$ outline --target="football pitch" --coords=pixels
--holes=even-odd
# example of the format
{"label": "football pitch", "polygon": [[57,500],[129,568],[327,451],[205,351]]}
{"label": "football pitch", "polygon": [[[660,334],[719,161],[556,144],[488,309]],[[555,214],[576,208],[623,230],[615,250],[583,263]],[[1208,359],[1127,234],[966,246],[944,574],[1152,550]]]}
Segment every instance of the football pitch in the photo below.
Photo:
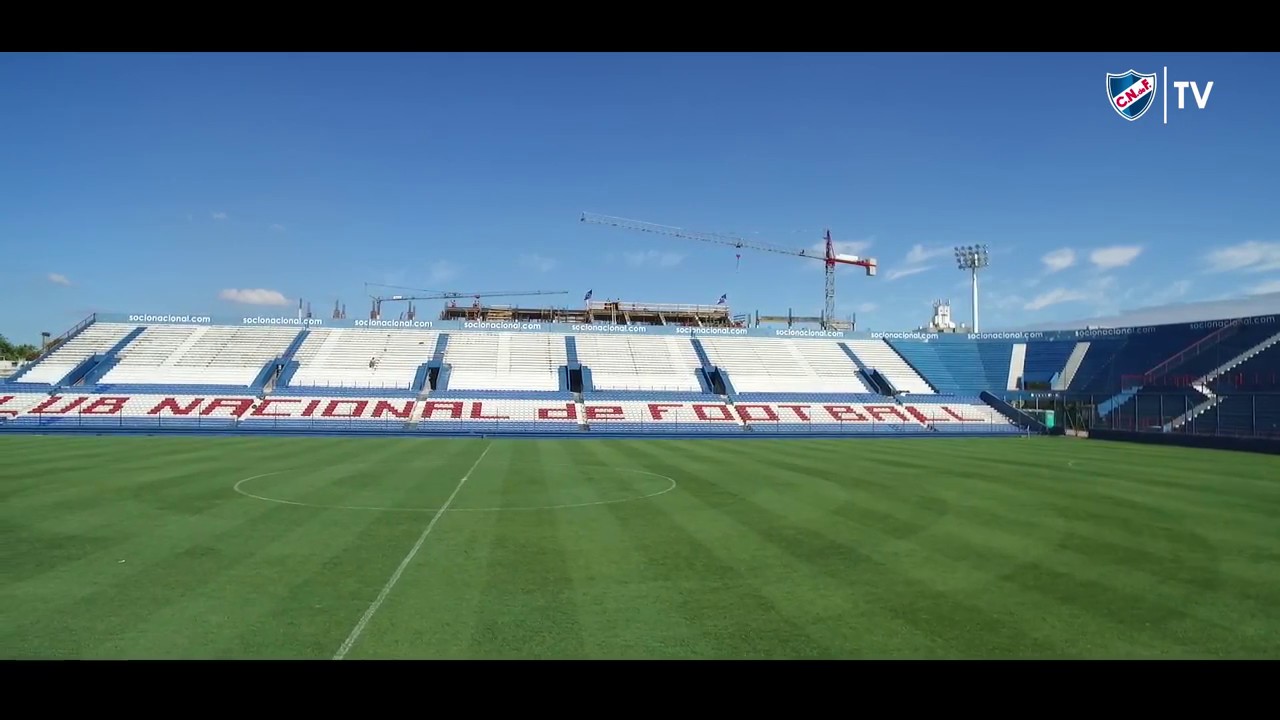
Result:
{"label": "football pitch", "polygon": [[1192,658],[1277,658],[1280,650],[1280,457],[1059,438],[828,440],[578,440],[45,436],[0,436],[0,551],[3,555],[0,650],[5,658]]}

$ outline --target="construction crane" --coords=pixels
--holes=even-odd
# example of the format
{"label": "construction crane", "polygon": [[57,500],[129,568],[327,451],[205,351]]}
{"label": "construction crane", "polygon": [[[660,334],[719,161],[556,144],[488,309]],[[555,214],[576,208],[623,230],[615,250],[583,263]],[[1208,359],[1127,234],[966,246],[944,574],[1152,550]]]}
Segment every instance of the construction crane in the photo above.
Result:
{"label": "construction crane", "polygon": [[500,291],[458,292],[454,291],[440,292],[375,283],[365,282],[365,290],[367,294],[370,286],[396,288],[417,292],[430,293],[426,295],[394,295],[388,296],[368,295],[373,300],[369,319],[381,319],[381,306],[384,301],[404,301],[469,298],[527,296],[540,295],[559,295],[568,294],[568,291]]}
{"label": "construction crane", "polygon": [[835,319],[835,268],[837,264],[855,265],[865,268],[866,276],[876,276],[877,260],[873,258],[864,258],[854,255],[836,253],[830,230],[825,231],[825,254],[820,254],[802,249],[797,250],[720,234],[688,231],[675,227],[584,212],[581,218],[582,222],[606,225],[626,229],[665,235],[773,253],[822,260],[825,265],[825,302],[822,324],[824,329],[832,330]]}

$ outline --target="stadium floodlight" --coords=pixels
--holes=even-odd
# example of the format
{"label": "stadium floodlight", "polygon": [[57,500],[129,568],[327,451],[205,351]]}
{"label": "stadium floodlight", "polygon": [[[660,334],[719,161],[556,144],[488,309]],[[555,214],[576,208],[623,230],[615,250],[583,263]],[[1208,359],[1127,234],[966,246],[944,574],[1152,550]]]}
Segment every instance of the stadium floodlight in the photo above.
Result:
{"label": "stadium floodlight", "polygon": [[978,288],[978,270],[989,266],[989,254],[987,244],[979,245],[955,246],[955,253],[958,269],[971,271],[972,309],[972,333],[979,333]]}

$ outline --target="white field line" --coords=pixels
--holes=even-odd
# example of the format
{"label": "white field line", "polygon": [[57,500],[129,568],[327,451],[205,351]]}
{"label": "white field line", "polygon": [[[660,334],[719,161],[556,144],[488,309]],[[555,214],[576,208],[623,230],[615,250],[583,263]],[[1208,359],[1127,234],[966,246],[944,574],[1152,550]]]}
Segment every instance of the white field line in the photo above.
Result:
{"label": "white field line", "polygon": [[344,658],[357,641],[367,625],[397,583],[404,571],[419,551],[438,521],[442,517],[472,474],[483,460],[493,445],[491,440],[479,457],[459,482],[448,498],[436,512],[422,533],[365,612],[333,657],[334,660],[340,660]]}

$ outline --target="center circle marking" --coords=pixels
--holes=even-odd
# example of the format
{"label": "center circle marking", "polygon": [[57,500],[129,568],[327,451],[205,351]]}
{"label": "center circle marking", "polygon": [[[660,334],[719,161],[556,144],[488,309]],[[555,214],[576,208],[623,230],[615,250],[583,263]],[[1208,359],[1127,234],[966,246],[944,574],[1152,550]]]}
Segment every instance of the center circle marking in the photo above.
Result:
{"label": "center circle marking", "polygon": [[[658,478],[668,481],[668,486],[656,492],[624,498],[577,503],[537,506],[486,507],[479,508],[448,507],[445,512],[484,512],[549,510],[579,508],[633,502],[654,498],[668,493],[676,489],[678,485],[675,479],[668,476],[647,471],[604,466],[570,465],[549,465],[549,467],[568,467],[606,470],[617,473],[640,475]],[[297,471],[297,469],[288,469],[259,474],[239,480],[232,487],[233,491],[243,496],[262,501],[295,506],[322,509],[392,512],[438,512],[441,508],[364,506],[348,505],[334,505],[302,502],[256,494],[243,489],[244,485],[256,480]]]}

